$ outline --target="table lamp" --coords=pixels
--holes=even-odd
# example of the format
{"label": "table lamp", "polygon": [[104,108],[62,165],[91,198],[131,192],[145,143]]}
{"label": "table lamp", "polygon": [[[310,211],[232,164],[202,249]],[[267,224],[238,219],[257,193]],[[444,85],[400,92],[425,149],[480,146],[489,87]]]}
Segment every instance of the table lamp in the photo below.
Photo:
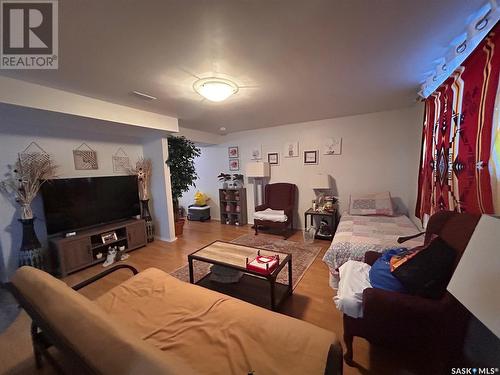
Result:
{"label": "table lamp", "polygon": [[450,293],[459,301],[480,321],[500,339],[500,260],[499,245],[500,219],[484,214],[479,221],[472,236],[447,288]]}
{"label": "table lamp", "polygon": [[313,175],[310,181],[311,186],[316,192],[316,201],[317,207],[321,209],[322,207],[323,202],[325,194],[324,190],[329,190],[330,188],[330,176],[327,174],[317,174]]}
{"label": "table lamp", "polygon": [[[269,163],[265,162],[250,162],[246,164],[246,177],[254,179],[254,201],[255,205],[261,205],[264,199],[264,189],[263,191],[264,183],[266,178],[270,177],[270,167]],[[260,194],[261,200],[259,198],[259,190]]]}

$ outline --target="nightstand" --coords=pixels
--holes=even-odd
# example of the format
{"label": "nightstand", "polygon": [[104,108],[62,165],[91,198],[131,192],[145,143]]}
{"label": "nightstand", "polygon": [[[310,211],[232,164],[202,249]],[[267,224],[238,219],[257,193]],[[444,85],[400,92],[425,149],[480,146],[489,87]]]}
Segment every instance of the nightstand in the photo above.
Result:
{"label": "nightstand", "polygon": [[311,208],[304,213],[304,221],[305,229],[307,229],[308,216],[310,221],[310,225],[313,226],[314,224],[314,217],[319,215],[320,219],[325,217],[329,223],[332,234],[331,236],[325,236],[318,234],[319,227],[317,230],[315,235],[315,239],[332,240],[336,230],[338,222],[337,209],[335,209],[332,211],[316,211]]}

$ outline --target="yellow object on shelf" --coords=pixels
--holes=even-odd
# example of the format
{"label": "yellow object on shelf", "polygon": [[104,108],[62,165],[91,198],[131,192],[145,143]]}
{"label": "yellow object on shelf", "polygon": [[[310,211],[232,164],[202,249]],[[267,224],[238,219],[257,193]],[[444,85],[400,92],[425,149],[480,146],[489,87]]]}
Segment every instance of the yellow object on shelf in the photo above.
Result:
{"label": "yellow object on shelf", "polygon": [[205,194],[199,191],[195,194],[194,199],[194,201],[196,206],[205,206],[210,198]]}

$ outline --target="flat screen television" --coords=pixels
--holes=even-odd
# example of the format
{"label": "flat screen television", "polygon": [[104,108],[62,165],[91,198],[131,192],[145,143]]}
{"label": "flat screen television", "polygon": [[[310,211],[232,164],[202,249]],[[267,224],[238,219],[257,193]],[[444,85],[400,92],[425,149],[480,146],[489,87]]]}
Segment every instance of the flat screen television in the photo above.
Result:
{"label": "flat screen television", "polygon": [[130,218],[140,214],[140,207],[137,180],[137,176],[112,176],[110,177],[99,177],[52,179],[43,184],[41,190],[45,214],[47,233],[51,235],[69,232],[98,225]]}

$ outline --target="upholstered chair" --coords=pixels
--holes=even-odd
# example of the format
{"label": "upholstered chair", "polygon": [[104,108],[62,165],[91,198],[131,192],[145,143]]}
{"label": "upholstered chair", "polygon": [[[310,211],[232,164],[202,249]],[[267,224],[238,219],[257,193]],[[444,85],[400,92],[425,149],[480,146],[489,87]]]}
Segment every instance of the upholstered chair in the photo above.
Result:
{"label": "upholstered chair", "polygon": [[[368,288],[363,291],[363,318],[353,318],[344,314],[343,321],[346,350],[344,357],[346,363],[353,364],[353,336],[366,338],[371,344],[404,347],[406,351],[419,348],[425,348],[432,353],[438,353],[441,361],[458,353],[463,342],[467,323],[470,315],[460,303],[447,291],[440,299],[430,299],[418,296],[374,288]],[[425,234],[425,244],[429,243],[434,235],[438,235],[451,247],[456,251],[457,256],[454,268],[457,265],[479,220],[480,215],[444,211],[434,214],[429,220]],[[380,257],[380,253],[370,251],[365,254],[365,262],[371,265]]]}
{"label": "upholstered chair", "polygon": [[[296,185],[288,183],[274,183],[265,185],[264,203],[255,207],[254,226],[256,236],[260,227],[278,228],[282,232],[285,240],[293,230],[293,220],[295,213],[295,202],[297,193],[297,189]],[[270,212],[274,215],[266,215],[266,212]]]}

